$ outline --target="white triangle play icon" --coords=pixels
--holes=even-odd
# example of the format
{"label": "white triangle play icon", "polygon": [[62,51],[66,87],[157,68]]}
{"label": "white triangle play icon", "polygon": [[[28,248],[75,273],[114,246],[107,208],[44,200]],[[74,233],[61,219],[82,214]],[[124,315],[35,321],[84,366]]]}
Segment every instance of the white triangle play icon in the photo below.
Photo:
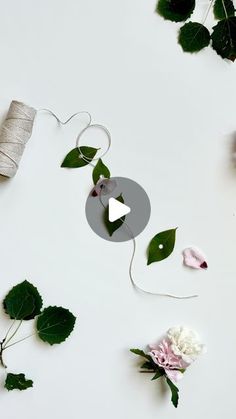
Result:
{"label": "white triangle play icon", "polygon": [[129,207],[124,204],[120,202],[116,199],[115,198],[111,198],[109,199],[108,212],[108,217],[110,222],[113,222],[117,220],[131,212],[131,211],[130,207]]}

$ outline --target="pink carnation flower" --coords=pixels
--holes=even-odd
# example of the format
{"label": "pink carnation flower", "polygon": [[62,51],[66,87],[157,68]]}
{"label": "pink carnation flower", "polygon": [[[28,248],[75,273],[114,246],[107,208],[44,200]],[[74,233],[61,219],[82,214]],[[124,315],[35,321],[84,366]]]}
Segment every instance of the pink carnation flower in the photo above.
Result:
{"label": "pink carnation flower", "polygon": [[155,364],[164,369],[167,376],[171,381],[177,382],[182,378],[183,374],[179,369],[185,369],[189,366],[179,355],[175,355],[171,347],[171,342],[165,338],[160,344],[154,346],[150,346],[151,351],[148,353],[152,358]]}

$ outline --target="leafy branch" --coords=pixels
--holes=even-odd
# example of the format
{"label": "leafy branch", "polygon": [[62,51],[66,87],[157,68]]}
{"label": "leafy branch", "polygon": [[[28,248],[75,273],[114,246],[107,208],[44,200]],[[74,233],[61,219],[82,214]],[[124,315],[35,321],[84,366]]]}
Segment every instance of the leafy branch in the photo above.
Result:
{"label": "leafy branch", "polygon": [[[43,301],[37,289],[32,284],[25,280],[11,289],[3,301],[3,306],[6,313],[13,320],[3,339],[0,342],[0,365],[7,370],[3,357],[4,352],[11,347],[31,337],[37,335],[43,341],[51,345],[63,343],[71,333],[74,327],[76,319],[74,315],[69,310],[62,307],[52,306],[42,309]],[[33,386],[33,381],[25,378],[25,375],[21,373],[19,374],[7,373],[5,384],[5,388],[9,390],[17,389],[24,390]],[[28,335],[16,341],[11,342],[17,334],[24,321],[27,321],[35,319],[35,331]]]}
{"label": "leafy branch", "polygon": [[179,395],[178,394],[179,390],[178,389],[175,385],[167,376],[164,369],[155,364],[150,355],[145,353],[144,351],[137,349],[130,349],[130,352],[134,353],[136,355],[140,356],[145,359],[145,362],[141,365],[140,370],[141,368],[140,373],[149,373],[154,374],[151,380],[154,381],[160,378],[160,377],[164,377],[171,391],[171,400],[173,405],[177,408],[179,399]]}
{"label": "leafy branch", "polygon": [[[178,37],[178,41],[184,52],[194,53],[199,51],[210,45],[215,50],[217,54],[224,58],[234,61],[236,57],[236,21],[234,4],[232,0],[210,0],[206,15],[202,22],[189,21],[180,28]],[[196,4],[195,0],[158,0],[156,12],[165,19],[175,22],[182,22],[188,20],[195,9]],[[205,23],[211,9],[213,12],[214,18],[219,21],[212,29],[211,34]]]}

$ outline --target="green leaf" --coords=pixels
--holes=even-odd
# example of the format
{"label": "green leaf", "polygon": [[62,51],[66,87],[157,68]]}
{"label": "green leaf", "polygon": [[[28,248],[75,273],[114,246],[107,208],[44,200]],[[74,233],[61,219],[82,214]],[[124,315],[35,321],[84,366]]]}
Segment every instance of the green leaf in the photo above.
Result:
{"label": "green leaf", "polygon": [[70,334],[73,330],[76,318],[69,310],[61,307],[49,306],[43,310],[42,314],[38,317],[36,326],[38,334],[41,340],[50,344],[50,345],[62,343]]}
{"label": "green leaf", "polygon": [[142,357],[148,360],[148,361],[152,361],[152,360],[151,356],[147,354],[143,351],[139,349],[130,349],[130,352],[134,353],[134,354]]}
{"label": "green leaf", "polygon": [[21,373],[20,374],[16,374],[8,373],[6,379],[4,387],[9,391],[16,389],[21,390],[25,390],[30,387],[33,387],[33,381],[25,378],[25,374]]}
{"label": "green leaf", "polygon": [[[125,216],[113,222],[110,222],[109,219],[108,206],[107,206],[104,211],[104,222],[107,229],[109,235],[112,236],[114,232],[122,226],[125,220]],[[124,203],[124,200],[122,194],[119,195],[119,196],[114,199],[117,199],[119,202]]]}
{"label": "green leaf", "polygon": [[98,149],[91,147],[85,146],[81,146],[79,151],[77,147],[71,150],[66,156],[64,160],[61,165],[61,167],[72,168],[76,168],[83,167],[89,164],[80,154],[80,151],[89,161],[92,161],[96,154]]}
{"label": "green leaf", "polygon": [[159,233],[153,237],[149,245],[148,250],[148,261],[147,263],[148,265],[154,262],[158,262],[161,261],[169,256],[172,252],[174,248],[175,242],[176,233],[176,229],[173,229],[165,231]]}
{"label": "green leaf", "polygon": [[157,379],[164,375],[165,374],[163,369],[163,371],[159,370],[158,369],[153,377],[152,376],[152,381]]}
{"label": "green leaf", "polygon": [[232,61],[234,61],[236,57],[236,17],[232,17],[219,21],[216,26],[213,27],[213,31],[211,36],[212,40],[212,47],[222,58],[226,58]]}
{"label": "green leaf", "polygon": [[210,34],[207,28],[203,25],[199,23],[195,22],[190,22],[188,23],[187,23],[180,29],[179,34],[178,42],[182,47],[185,52],[189,52],[192,53],[197,52],[209,45],[210,41]]}
{"label": "green leaf", "polygon": [[3,302],[3,306],[5,311],[12,319],[21,320],[28,320],[33,319],[36,315],[40,314],[42,306],[42,299],[36,287],[35,287],[30,283],[26,280],[21,283],[13,287],[10,291],[5,298]]}
{"label": "green leaf", "polygon": [[216,19],[221,20],[235,15],[235,11],[234,4],[232,0],[215,0],[213,9],[214,15]]}
{"label": "green leaf", "polygon": [[96,165],[93,170],[93,175],[92,173],[94,185],[96,185],[99,180],[102,175],[104,178],[110,178],[110,172],[106,165],[103,163],[101,159],[99,159]]}
{"label": "green leaf", "polygon": [[154,370],[154,366],[153,363],[149,362],[151,361],[147,361],[143,363],[140,368],[143,369],[152,370],[152,371]]}
{"label": "green leaf", "polygon": [[179,398],[179,394],[178,396],[179,390],[175,385],[174,385],[172,381],[167,378],[166,379],[167,383],[171,391],[171,395],[172,394],[171,400],[175,408],[176,407],[177,409]]}
{"label": "green leaf", "polygon": [[184,21],[190,17],[195,7],[195,0],[159,0],[157,4],[156,11],[165,19],[177,22]]}

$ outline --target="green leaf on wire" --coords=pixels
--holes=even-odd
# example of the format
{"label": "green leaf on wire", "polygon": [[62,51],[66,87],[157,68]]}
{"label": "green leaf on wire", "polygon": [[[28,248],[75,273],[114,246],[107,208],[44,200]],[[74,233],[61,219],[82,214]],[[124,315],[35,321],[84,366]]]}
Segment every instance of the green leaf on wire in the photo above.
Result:
{"label": "green leaf on wire", "polygon": [[33,381],[25,378],[25,374],[22,373],[18,374],[8,373],[6,378],[4,387],[9,391],[16,389],[21,390],[25,390],[31,387],[33,387]]}
{"label": "green leaf on wire", "polygon": [[185,52],[189,52],[192,53],[197,52],[209,45],[210,41],[210,34],[207,28],[203,25],[199,23],[195,22],[188,22],[180,29],[179,34],[178,42],[182,47]]}
{"label": "green leaf on wire", "polygon": [[159,233],[153,237],[149,245],[148,250],[148,261],[147,263],[148,265],[154,262],[158,262],[161,261],[169,256],[172,252],[174,248],[175,244],[176,233],[176,229],[173,229],[165,231]]}
{"label": "green leaf on wire", "polygon": [[159,0],[157,4],[156,11],[165,19],[177,22],[184,21],[188,19],[191,15],[195,7],[195,0]]}
{"label": "green leaf on wire", "polygon": [[38,317],[36,325],[37,332],[41,340],[50,344],[51,345],[60,343],[66,340],[66,339],[70,334],[73,330],[76,318],[69,310],[61,307],[49,306],[43,310],[42,314]]}
{"label": "green leaf on wire", "polygon": [[225,18],[234,16],[235,14],[235,9],[234,4],[232,0],[215,0],[213,10],[215,18],[219,20],[225,19]]}
{"label": "green leaf on wire", "polygon": [[105,178],[110,178],[110,172],[106,165],[103,163],[101,159],[99,159],[96,165],[93,170],[93,175],[92,173],[94,185],[96,185],[102,175]]}
{"label": "green leaf on wire", "polygon": [[[107,206],[104,211],[104,223],[108,232],[109,236],[111,237],[115,231],[119,229],[123,224],[123,223],[125,220],[125,216],[113,222],[111,222],[109,221],[109,217],[108,206]],[[115,198],[117,200],[122,203],[124,203],[124,200],[122,194],[119,195],[119,196]]]}
{"label": "green leaf on wire", "polygon": [[172,394],[171,400],[175,408],[177,408],[179,399],[179,389],[175,386],[171,380],[168,379],[170,378],[166,378],[166,381],[171,391],[171,396]]}
{"label": "green leaf on wire", "polygon": [[213,31],[211,36],[213,49],[223,58],[226,58],[234,62],[236,58],[236,17],[230,17],[219,21],[216,26],[213,27]]}
{"label": "green leaf on wire", "polygon": [[5,298],[3,302],[3,306],[5,311],[12,319],[21,320],[28,320],[32,319],[39,314],[40,314],[42,306],[42,299],[36,287],[35,287],[30,283],[26,280],[21,283],[13,287],[9,292]]}
{"label": "green leaf on wire", "polygon": [[[95,156],[98,150],[98,149],[91,147],[85,146],[81,146],[79,151],[78,147],[75,148],[70,151],[66,156],[61,165],[61,167],[70,168],[78,168],[83,167],[89,164],[89,163]],[[84,156],[89,160],[87,161],[82,157]]]}

